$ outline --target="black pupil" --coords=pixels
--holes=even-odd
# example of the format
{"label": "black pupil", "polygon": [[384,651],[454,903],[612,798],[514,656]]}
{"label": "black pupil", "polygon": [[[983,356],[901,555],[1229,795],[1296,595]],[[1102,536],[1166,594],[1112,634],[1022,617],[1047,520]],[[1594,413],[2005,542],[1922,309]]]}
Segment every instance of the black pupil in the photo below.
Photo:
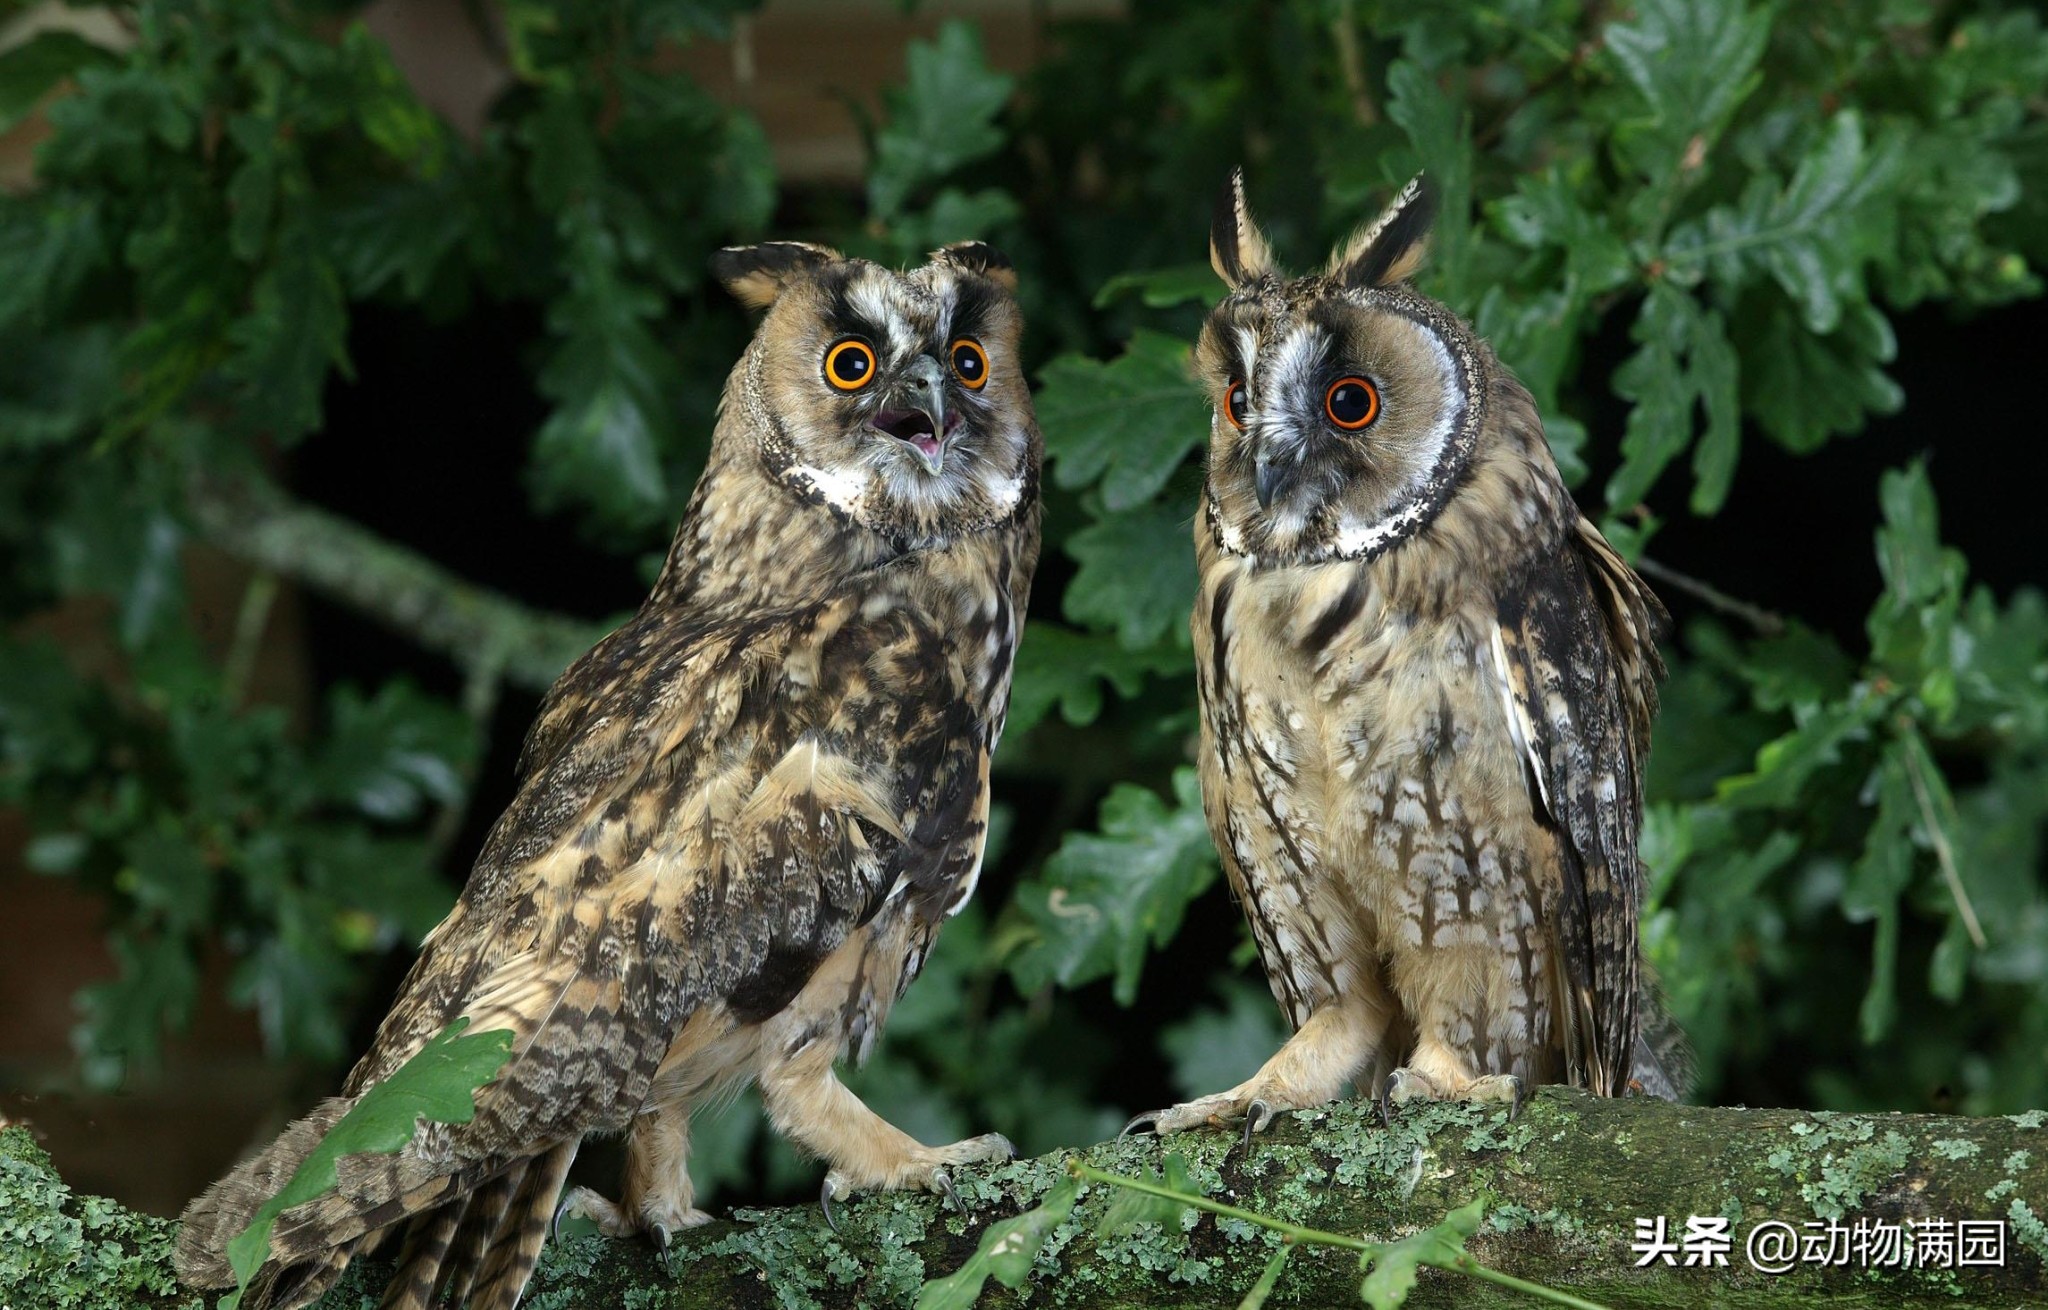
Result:
{"label": "black pupil", "polygon": [[1227,397],[1227,405],[1230,416],[1233,421],[1241,425],[1244,421],[1246,410],[1246,402],[1243,387],[1239,385],[1232,388]]}
{"label": "black pupil", "polygon": [[981,375],[982,365],[980,357],[970,347],[962,346],[957,348],[954,353],[954,365],[958,373],[964,378],[971,381],[977,379]]}
{"label": "black pupil", "polygon": [[1352,383],[1345,383],[1336,388],[1330,395],[1329,408],[1333,418],[1342,423],[1356,423],[1364,419],[1370,411],[1370,397],[1365,387]]}
{"label": "black pupil", "polygon": [[841,380],[847,382],[857,382],[866,376],[870,367],[867,355],[856,347],[840,349],[833,363],[834,374]]}

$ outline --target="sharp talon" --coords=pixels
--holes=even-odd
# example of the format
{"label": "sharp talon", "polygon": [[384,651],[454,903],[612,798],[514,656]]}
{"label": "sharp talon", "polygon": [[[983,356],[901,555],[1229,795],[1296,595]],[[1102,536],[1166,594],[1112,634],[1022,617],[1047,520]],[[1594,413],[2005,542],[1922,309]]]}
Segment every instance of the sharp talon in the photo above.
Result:
{"label": "sharp talon", "polygon": [[1507,1118],[1507,1123],[1513,1123],[1521,1111],[1523,1103],[1523,1085],[1520,1079],[1516,1078],[1513,1083],[1513,1093]]}
{"label": "sharp talon", "polygon": [[820,1201],[820,1206],[829,1228],[836,1234],[840,1231],[838,1223],[832,1207],[833,1193],[832,1182],[829,1175],[821,1188]]}
{"label": "sharp talon", "polygon": [[1254,1099],[1247,1106],[1244,1124],[1239,1144],[1241,1151],[1249,1153],[1254,1134],[1263,1130],[1271,1122],[1275,1112],[1264,1100]]}
{"label": "sharp talon", "polygon": [[1391,1085],[1391,1078],[1383,1081],[1377,1101],[1378,1108],[1384,1128],[1391,1129],[1392,1123],[1392,1106],[1390,1093]]}
{"label": "sharp talon", "polygon": [[569,1195],[565,1194],[556,1207],[550,1220],[548,1234],[549,1243],[555,1242],[563,1215],[570,1208],[571,1202]]}
{"label": "sharp talon", "polygon": [[665,1257],[669,1249],[671,1240],[670,1230],[664,1224],[656,1223],[651,1225],[648,1231],[651,1239],[660,1254]]}
{"label": "sharp talon", "polygon": [[1138,1114],[1128,1122],[1119,1134],[1119,1140],[1141,1130],[1156,1132],[1158,1118],[1162,1112],[1155,1111]]}
{"label": "sharp talon", "polygon": [[962,1212],[964,1208],[960,1202],[950,1177],[944,1170],[934,1172],[932,1179],[933,1188],[942,1195],[950,1208],[956,1212]]}

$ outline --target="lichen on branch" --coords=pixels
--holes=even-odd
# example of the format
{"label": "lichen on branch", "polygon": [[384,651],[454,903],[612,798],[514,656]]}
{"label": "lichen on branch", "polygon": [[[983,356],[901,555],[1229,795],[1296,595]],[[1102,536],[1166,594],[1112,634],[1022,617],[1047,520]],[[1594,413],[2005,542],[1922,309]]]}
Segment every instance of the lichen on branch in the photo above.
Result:
{"label": "lichen on branch", "polygon": [[[1244,1150],[1234,1130],[1128,1140],[956,1174],[961,1213],[924,1194],[867,1195],[842,1208],[836,1234],[814,1206],[748,1210],[679,1236],[665,1266],[646,1243],[580,1236],[552,1243],[528,1292],[527,1310],[626,1305],[642,1310],[761,1305],[789,1307],[911,1306],[924,1281],[951,1273],[971,1257],[985,1227],[1028,1210],[1067,1175],[1070,1159],[1133,1178],[1154,1175],[1168,1149],[1185,1157],[1187,1185],[1203,1195],[1292,1223],[1387,1242],[1433,1226],[1455,1207],[1484,1196],[1487,1215],[1468,1248],[1487,1267],[1613,1306],[1737,1306],[2022,1304],[2048,1296],[2048,1112],[1983,1119],[1688,1107],[1647,1100],[1603,1101],[1560,1089],[1543,1089],[1512,1124],[1498,1107],[1410,1104],[1385,1128],[1369,1104],[1345,1103],[1285,1118]],[[1048,1236],[1023,1291],[988,1286],[981,1304],[1229,1307],[1261,1277],[1279,1235],[1249,1223],[1186,1211],[1171,1232],[1152,1222],[1105,1234],[1097,1226],[1116,1189],[1094,1185]],[[51,1267],[44,1243],[79,1251],[78,1223],[119,1223],[131,1299],[55,1303],[158,1308],[187,1303],[165,1294],[169,1225],[68,1193],[23,1131],[0,1133],[0,1290],[23,1269]],[[1781,1276],[1757,1272],[1744,1257],[1741,1238],[1759,1221],[1823,1224],[1861,1219],[2004,1220],[2006,1261],[1999,1267],[1900,1269],[1802,1263]],[[1726,1267],[1635,1266],[1635,1220],[1662,1217],[1681,1232],[1689,1216],[1728,1216],[1737,1242]],[[1274,1297],[1296,1305],[1356,1306],[1360,1274],[1355,1254],[1302,1248],[1287,1263]],[[1410,1307],[1528,1305],[1515,1290],[1425,1268],[1407,1303]],[[352,1308],[379,1291],[389,1268],[363,1261],[324,1304]]]}

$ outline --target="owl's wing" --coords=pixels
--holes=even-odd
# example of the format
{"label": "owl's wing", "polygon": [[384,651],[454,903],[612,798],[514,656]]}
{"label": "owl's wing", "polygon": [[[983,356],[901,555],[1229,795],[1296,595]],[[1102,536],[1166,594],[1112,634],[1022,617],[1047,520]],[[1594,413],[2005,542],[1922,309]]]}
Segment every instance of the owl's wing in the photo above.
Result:
{"label": "owl's wing", "polygon": [[1496,658],[1510,726],[1522,751],[1536,811],[1558,836],[1562,869],[1552,929],[1562,969],[1560,1018],[1569,1080],[1606,1096],[1625,1090],[1637,1028],[1642,774],[1663,666],[1654,641],[1664,613],[1655,597],[1591,524],[1581,518],[1557,549],[1540,553],[1525,572],[1499,594]]}
{"label": "owl's wing", "polygon": [[[662,1057],[693,1014],[716,1009],[743,1023],[762,1020],[789,1003],[821,961],[894,895],[922,903],[934,919],[955,903],[981,856],[990,734],[961,685],[960,663],[932,622],[908,610],[849,595],[785,612],[693,628],[644,612],[566,673],[545,706],[522,788],[490,837],[458,906],[433,934],[345,1092],[360,1095],[460,1014],[474,1031],[511,1029],[514,1055],[463,1126],[428,1125],[399,1156],[361,1158],[335,1194],[287,1214],[276,1229],[273,1251],[281,1265],[330,1260],[338,1247],[458,1196],[516,1163],[597,1128],[621,1128],[643,1099]],[[289,1176],[265,1156],[215,1186],[180,1242],[203,1258],[207,1231],[231,1238],[246,1218],[236,1177]],[[287,1133],[275,1149],[302,1152],[319,1134]]]}

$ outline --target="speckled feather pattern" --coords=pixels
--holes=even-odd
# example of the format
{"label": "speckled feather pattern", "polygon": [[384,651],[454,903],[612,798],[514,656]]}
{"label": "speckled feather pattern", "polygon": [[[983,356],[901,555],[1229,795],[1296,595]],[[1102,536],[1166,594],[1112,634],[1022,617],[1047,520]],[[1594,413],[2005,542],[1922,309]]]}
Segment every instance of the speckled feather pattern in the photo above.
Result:
{"label": "speckled feather pattern", "polygon": [[[638,614],[561,675],[528,734],[517,797],[491,831],[457,907],[433,933],[340,1098],[193,1203],[179,1244],[180,1275],[200,1286],[230,1281],[220,1250],[345,1107],[460,1014],[477,1030],[511,1029],[514,1055],[465,1126],[426,1125],[403,1153],[345,1160],[337,1193],[284,1215],[255,1307],[303,1305],[358,1252],[404,1230],[408,1256],[388,1304],[412,1306],[472,1284],[478,1305],[510,1308],[530,1272],[576,1144],[587,1134],[630,1130],[639,1186],[689,1212],[680,1136],[666,1142],[658,1169],[647,1161],[661,1123],[687,1119],[690,1098],[813,1050],[864,1054],[948,915],[972,892],[986,832],[989,772],[1037,550],[1039,441],[1016,360],[1017,315],[1005,285],[946,253],[904,275],[827,255],[796,267],[728,384],[711,454],[661,577]],[[897,352],[940,349],[970,302],[993,368],[938,477],[919,483],[817,373],[818,340],[866,312],[886,370]],[[888,1126],[850,1118],[817,1128],[819,1136]]]}

